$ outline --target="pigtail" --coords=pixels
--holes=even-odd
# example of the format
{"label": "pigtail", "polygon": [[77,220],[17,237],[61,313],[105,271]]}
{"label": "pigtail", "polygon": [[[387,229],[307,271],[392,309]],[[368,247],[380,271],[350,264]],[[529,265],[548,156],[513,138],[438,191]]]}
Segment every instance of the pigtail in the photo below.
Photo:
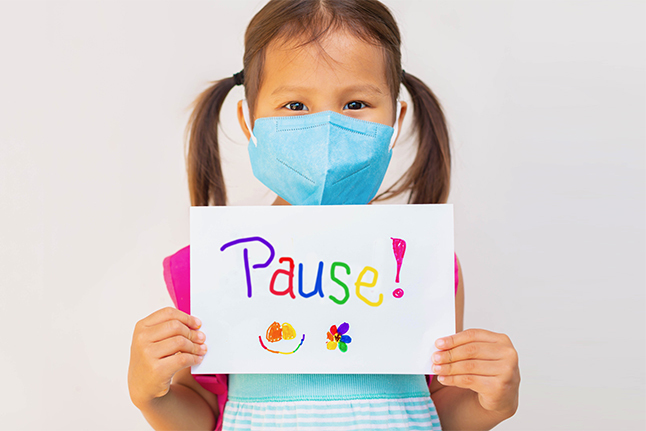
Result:
{"label": "pigtail", "polygon": [[384,200],[398,195],[410,189],[409,203],[417,204],[434,203],[443,203],[447,202],[450,186],[450,177],[451,167],[449,138],[446,120],[439,102],[434,94],[421,80],[406,72],[401,80],[411,96],[413,104],[413,125],[418,143],[416,156],[409,170],[392,186],[374,200]]}
{"label": "pigtail", "polygon": [[413,122],[418,142],[418,151],[409,171],[408,180],[411,186],[410,203],[445,203],[448,198],[450,186],[451,160],[448,130],[446,120],[441,106],[431,89],[416,77],[408,73],[403,73],[403,83],[411,96],[414,110]]}
{"label": "pigtail", "polygon": [[187,168],[191,205],[196,206],[202,206],[215,205],[222,206],[226,205],[226,190],[221,165],[218,141],[218,130],[220,122],[220,113],[224,100],[235,84],[235,78],[231,77],[214,82],[212,86],[200,94],[193,104],[193,109],[186,129],[187,141],[189,146],[187,160]]}

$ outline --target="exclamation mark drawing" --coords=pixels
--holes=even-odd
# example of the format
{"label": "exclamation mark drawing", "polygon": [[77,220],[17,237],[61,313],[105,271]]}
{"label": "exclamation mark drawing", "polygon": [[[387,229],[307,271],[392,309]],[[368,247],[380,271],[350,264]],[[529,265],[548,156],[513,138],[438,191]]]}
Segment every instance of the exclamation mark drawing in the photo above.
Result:
{"label": "exclamation mark drawing", "polygon": [[[393,238],[391,237],[392,241],[393,249],[394,254],[397,265],[397,272],[395,282],[399,284],[400,278],[400,272],[402,265],[404,256],[406,249],[406,243],[403,239]],[[404,295],[404,291],[400,288],[398,288],[393,291],[393,296],[396,298],[400,298]]]}

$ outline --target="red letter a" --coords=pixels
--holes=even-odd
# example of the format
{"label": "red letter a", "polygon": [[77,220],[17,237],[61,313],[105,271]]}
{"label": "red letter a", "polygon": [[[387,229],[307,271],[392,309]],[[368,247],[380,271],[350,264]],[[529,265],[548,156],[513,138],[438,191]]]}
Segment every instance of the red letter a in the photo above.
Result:
{"label": "red letter a", "polygon": [[[289,262],[289,270],[281,269],[276,270],[273,275],[270,284],[270,292],[276,295],[285,295],[289,294],[294,300],[295,296],[293,289],[294,267],[294,259],[287,257],[282,257],[279,259],[279,263],[282,263],[286,261]],[[276,279],[279,274],[284,274],[288,276],[288,285],[287,289],[283,291],[279,291],[275,290],[274,285]]]}

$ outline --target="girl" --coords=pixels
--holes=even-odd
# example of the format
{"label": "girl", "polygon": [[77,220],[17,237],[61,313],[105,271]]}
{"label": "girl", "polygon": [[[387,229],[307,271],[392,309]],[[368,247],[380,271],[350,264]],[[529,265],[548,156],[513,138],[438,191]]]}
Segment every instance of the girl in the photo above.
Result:
{"label": "girl", "polygon": [[[219,157],[217,130],[221,105],[232,86],[244,84],[246,100],[238,103],[238,120],[248,140],[254,175],[279,195],[274,205],[367,203],[409,193],[409,203],[444,203],[448,197],[450,170],[448,133],[441,108],[430,88],[400,67],[400,32],[389,10],[376,0],[271,0],[252,20],[245,35],[244,71],[216,82],[197,99],[190,123],[188,170],[192,205],[226,205],[226,196]],[[518,404],[519,372],[516,352],[507,336],[480,329],[462,330],[464,297],[462,277],[456,257],[456,334],[437,340],[433,359],[436,377],[429,381],[420,375],[242,375],[192,376],[189,366],[200,363],[207,350],[204,334],[198,330],[201,322],[188,311],[188,247],[165,260],[165,278],[177,309],[166,307],[138,322],[134,331],[128,380],[131,399],[155,429],[267,429],[276,427],[330,429],[489,429],[515,413]],[[398,100],[401,83],[411,94],[418,150],[411,167],[396,184],[375,198],[408,107]],[[372,145],[364,145],[352,137],[365,121],[378,124],[382,132]],[[274,121],[299,131],[277,139],[265,125]],[[307,126],[315,120],[335,127],[336,133],[320,133],[321,128]],[[330,155],[325,164],[313,155],[323,148]]]}

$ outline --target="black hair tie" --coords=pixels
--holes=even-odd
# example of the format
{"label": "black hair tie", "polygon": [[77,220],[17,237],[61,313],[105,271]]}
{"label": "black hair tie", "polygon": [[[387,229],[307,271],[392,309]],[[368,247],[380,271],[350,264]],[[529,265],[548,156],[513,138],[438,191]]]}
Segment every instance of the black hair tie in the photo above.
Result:
{"label": "black hair tie", "polygon": [[233,75],[234,83],[236,86],[245,84],[244,83],[244,69],[237,73],[236,73]]}
{"label": "black hair tie", "polygon": [[401,76],[401,80],[403,83],[406,73],[404,69],[402,69]]}

